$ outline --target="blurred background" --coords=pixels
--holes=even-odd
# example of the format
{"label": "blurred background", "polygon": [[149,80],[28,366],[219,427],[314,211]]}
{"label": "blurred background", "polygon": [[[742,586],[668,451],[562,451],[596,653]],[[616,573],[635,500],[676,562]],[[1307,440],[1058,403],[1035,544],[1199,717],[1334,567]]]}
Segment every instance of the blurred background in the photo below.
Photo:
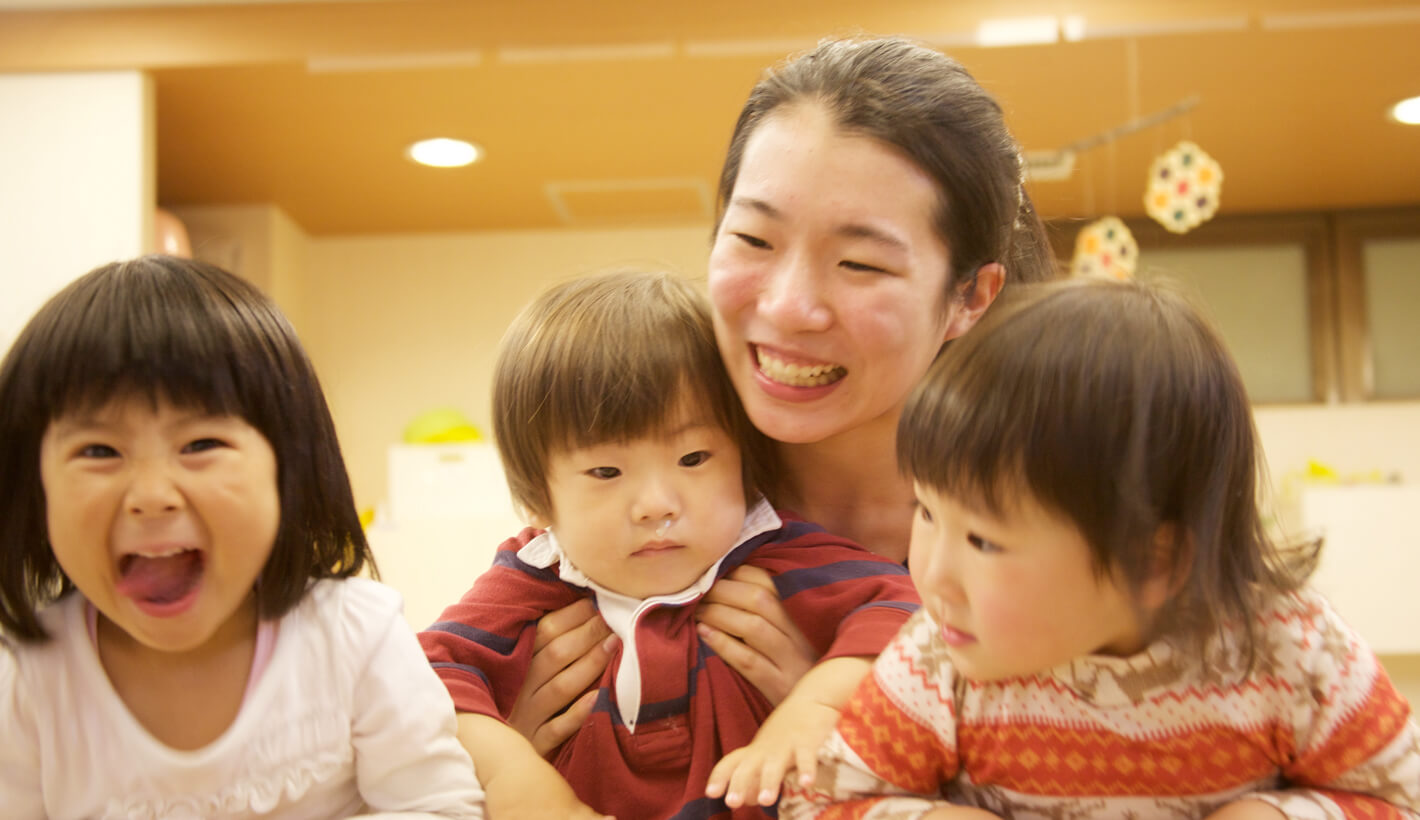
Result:
{"label": "blurred background", "polygon": [[[1379,0],[1112,1],[734,0],[687,4],[644,0],[385,0],[312,2],[0,0],[0,350],[44,298],[93,265],[158,248],[180,233],[193,254],[233,270],[267,289],[291,317],[322,373],[361,508],[378,511],[371,529],[389,578],[407,594],[410,621],[421,627],[486,565],[486,554],[517,525],[484,440],[423,447],[406,441],[405,429],[435,409],[453,409],[476,431],[488,428],[487,389],[495,346],[513,312],[549,283],[609,267],[648,264],[703,280],[720,161],[739,107],[763,69],[829,35],[904,33],[955,56],[999,99],[1030,166],[1029,189],[1067,267],[1082,231],[1102,217],[1118,217],[1138,241],[1138,275],[1179,278],[1207,304],[1241,363],[1266,446],[1276,524],[1292,533],[1328,533],[1328,557],[1320,580],[1416,699],[1420,689],[1420,520],[1420,332],[1420,127],[1399,122],[1391,107],[1420,93],[1420,4]],[[1184,139],[1208,153],[1224,174],[1216,215],[1184,234],[1168,232],[1144,211],[1151,163]],[[409,145],[429,137],[468,140],[482,153],[470,166],[437,169],[410,161]]]}

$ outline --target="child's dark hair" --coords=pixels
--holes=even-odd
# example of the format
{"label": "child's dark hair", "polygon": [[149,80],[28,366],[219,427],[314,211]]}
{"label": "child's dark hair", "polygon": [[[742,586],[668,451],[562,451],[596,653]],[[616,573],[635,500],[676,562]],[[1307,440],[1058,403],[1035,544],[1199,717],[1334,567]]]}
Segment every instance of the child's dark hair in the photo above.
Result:
{"label": "child's dark hair", "polygon": [[1260,450],[1245,386],[1219,334],[1182,296],[1158,285],[1090,279],[1015,288],[980,324],[942,353],[907,403],[898,430],[898,462],[913,479],[936,490],[974,500],[997,512],[1010,509],[1011,493],[1024,492],[1073,523],[1088,542],[1097,574],[1118,571],[1134,591],[1159,571],[1168,572],[1173,593],[1153,622],[1199,642],[1230,621],[1245,628],[1244,655],[1252,657],[1255,615],[1271,596],[1296,589],[1310,572],[1315,553],[1285,560],[1265,531],[1259,511]]}
{"label": "child's dark hair", "polygon": [[685,400],[708,413],[741,447],[746,502],[755,500],[762,436],[747,419],[719,354],[706,300],[687,279],[667,273],[623,272],[573,280],[548,290],[520,313],[505,334],[495,366],[492,395],[492,428],[514,503],[528,512],[551,518],[552,508],[546,476],[548,462],[555,452],[612,441],[627,441],[660,431]]}
{"label": "child's dark hair", "polygon": [[96,410],[116,399],[138,397],[245,419],[266,438],[276,455],[280,521],[275,543],[256,585],[258,615],[268,620],[281,616],[301,599],[311,578],[350,577],[374,562],[358,518],[332,420],[312,366],[289,323],[271,301],[253,285],[209,264],[154,254],[101,267],[77,279],[48,301],[25,326],[0,368],[0,496],[7,512],[0,516],[0,628],[17,639],[38,642],[48,638],[36,617],[39,608],[73,589],[48,544],[44,495],[39,470],[40,443],[50,422],[66,414]]}

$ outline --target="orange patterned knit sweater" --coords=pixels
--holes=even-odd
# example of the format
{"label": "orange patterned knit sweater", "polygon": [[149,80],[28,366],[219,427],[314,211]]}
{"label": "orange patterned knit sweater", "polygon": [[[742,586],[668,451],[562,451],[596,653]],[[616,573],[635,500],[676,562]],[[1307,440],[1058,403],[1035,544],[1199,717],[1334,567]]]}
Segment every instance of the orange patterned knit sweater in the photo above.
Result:
{"label": "orange patterned knit sweater", "polygon": [[821,751],[817,782],[807,791],[787,782],[780,817],[911,820],[948,803],[970,805],[1013,818],[1196,818],[1244,796],[1270,803],[1291,818],[1420,818],[1420,730],[1370,650],[1314,591],[1280,599],[1264,616],[1255,663],[1248,673],[1233,635],[1210,640],[1201,660],[1166,639],[1129,658],[1089,656],[1034,676],[987,683],[972,683],[955,674],[936,626],[924,609],[915,614],[881,656],[846,709],[832,738]]}

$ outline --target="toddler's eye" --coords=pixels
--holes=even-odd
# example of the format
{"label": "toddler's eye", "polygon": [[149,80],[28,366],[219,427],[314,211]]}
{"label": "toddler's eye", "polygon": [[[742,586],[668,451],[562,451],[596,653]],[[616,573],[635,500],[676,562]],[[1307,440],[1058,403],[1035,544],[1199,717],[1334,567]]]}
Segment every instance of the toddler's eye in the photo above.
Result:
{"label": "toddler's eye", "polygon": [[618,468],[606,466],[601,466],[592,468],[586,471],[587,474],[598,479],[611,479],[619,476],[621,472]]}
{"label": "toddler's eye", "polygon": [[992,541],[986,539],[974,533],[969,533],[967,539],[969,544],[979,551],[986,553],[1001,552],[1001,547]]}
{"label": "toddler's eye", "polygon": [[706,451],[700,450],[683,455],[679,460],[679,465],[685,467],[694,467],[704,463],[710,458],[710,454]]}
{"label": "toddler's eye", "polygon": [[931,513],[924,505],[919,502],[914,502],[919,517],[925,522],[931,523],[934,519]]}
{"label": "toddler's eye", "polygon": [[182,453],[199,453],[225,446],[224,442],[215,438],[202,438],[193,441],[184,446]]}
{"label": "toddler's eye", "polygon": [[83,458],[113,458],[118,456],[117,450],[107,445],[99,444],[90,444],[83,447],[78,451],[78,455]]}

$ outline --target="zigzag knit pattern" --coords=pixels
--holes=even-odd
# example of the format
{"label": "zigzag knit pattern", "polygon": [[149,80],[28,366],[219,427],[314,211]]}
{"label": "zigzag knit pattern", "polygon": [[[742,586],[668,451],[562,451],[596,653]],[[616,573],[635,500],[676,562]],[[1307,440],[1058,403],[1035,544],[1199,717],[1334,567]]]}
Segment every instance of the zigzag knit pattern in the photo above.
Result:
{"label": "zigzag knit pattern", "polygon": [[1262,616],[1256,661],[1249,669],[1235,634],[1212,640],[1198,659],[1171,641],[1161,641],[1130,658],[1091,656],[1031,677],[973,683],[957,676],[938,629],[923,609],[907,623],[845,709],[837,731],[820,754],[819,775],[812,789],[790,789],[780,807],[781,818],[914,818],[947,801],[983,808],[999,816],[1080,818],[1201,817],[1244,796],[1265,801],[1294,818],[1420,817],[1420,730],[1373,655],[1318,594],[1305,592],[1279,600]]}

